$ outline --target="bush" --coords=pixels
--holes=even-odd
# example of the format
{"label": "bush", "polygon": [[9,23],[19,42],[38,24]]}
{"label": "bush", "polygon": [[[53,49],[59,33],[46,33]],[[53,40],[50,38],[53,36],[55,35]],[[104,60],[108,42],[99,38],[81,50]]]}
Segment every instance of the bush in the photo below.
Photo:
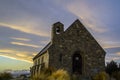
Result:
{"label": "bush", "polygon": [[55,72],[52,73],[52,75],[48,77],[48,80],[70,80],[70,77],[68,73],[67,72],[67,71],[60,69],[62,70],[59,70]]}
{"label": "bush", "polygon": [[0,80],[8,80],[12,79],[12,75],[9,73],[1,73],[0,76]]}
{"label": "bush", "polygon": [[93,77],[93,80],[109,80],[109,75],[105,72],[101,72],[97,74]]}
{"label": "bush", "polygon": [[116,62],[112,60],[110,63],[107,63],[106,70],[107,73],[111,76],[113,72],[115,72],[119,70],[119,68]]}
{"label": "bush", "polygon": [[33,80],[70,80],[69,73],[68,75],[67,71],[61,69],[53,72],[51,69],[47,69],[43,70],[40,74],[36,74],[30,79]]}
{"label": "bush", "polygon": [[47,80],[48,76],[50,76],[53,72],[54,71],[50,68],[42,70],[40,74],[36,74],[30,79],[35,80]]}
{"label": "bush", "polygon": [[119,80],[120,78],[120,71],[118,72],[114,72],[112,73],[112,77],[116,79],[117,80]]}

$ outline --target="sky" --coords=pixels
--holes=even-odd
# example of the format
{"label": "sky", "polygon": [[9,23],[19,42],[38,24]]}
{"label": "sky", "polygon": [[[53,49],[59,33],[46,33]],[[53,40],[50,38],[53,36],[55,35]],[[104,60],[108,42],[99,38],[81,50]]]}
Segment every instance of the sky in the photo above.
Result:
{"label": "sky", "polygon": [[0,71],[2,71],[8,69],[17,70],[24,69],[28,69],[33,65],[32,62],[32,58],[50,41],[51,37],[51,33],[50,33],[53,22],[54,23],[59,21],[63,23],[66,30],[76,19],[79,19],[85,26],[95,38],[104,49],[106,52],[106,62],[108,62],[112,60],[114,60],[119,63],[120,63],[120,15],[120,0],[0,0],[0,65]]}

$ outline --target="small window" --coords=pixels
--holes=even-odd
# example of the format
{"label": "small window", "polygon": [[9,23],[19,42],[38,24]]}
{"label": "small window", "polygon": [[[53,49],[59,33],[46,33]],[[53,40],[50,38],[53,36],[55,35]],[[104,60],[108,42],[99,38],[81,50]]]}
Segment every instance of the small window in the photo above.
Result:
{"label": "small window", "polygon": [[77,36],[79,36],[79,32],[81,31],[77,30]]}
{"label": "small window", "polygon": [[35,60],[35,65],[37,65],[37,60]]}
{"label": "small window", "polygon": [[38,60],[38,64],[40,64],[40,57]]}
{"label": "small window", "polygon": [[44,60],[44,57],[42,57],[41,62],[42,64]]}
{"label": "small window", "polygon": [[38,65],[38,58],[36,61],[36,65]]}
{"label": "small window", "polygon": [[60,28],[58,26],[56,29],[56,33],[59,34],[60,34]]}
{"label": "small window", "polygon": [[64,55],[60,54],[59,57],[59,61],[62,62],[62,56]]}

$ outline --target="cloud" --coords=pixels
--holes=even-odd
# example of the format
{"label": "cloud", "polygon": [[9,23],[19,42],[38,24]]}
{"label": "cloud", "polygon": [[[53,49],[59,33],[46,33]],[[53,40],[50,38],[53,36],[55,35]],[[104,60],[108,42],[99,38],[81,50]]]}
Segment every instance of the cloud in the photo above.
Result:
{"label": "cloud", "polygon": [[[22,46],[13,45],[9,42],[19,42],[23,43],[32,44],[40,46],[44,46],[43,45],[40,41],[46,41],[51,39],[48,37],[39,36],[32,34],[25,33],[20,31],[16,30],[6,27],[0,26],[0,35],[1,33],[0,41],[1,43],[0,48],[2,49],[7,48],[11,48],[12,49],[13,48],[14,49],[27,51],[25,50],[30,51],[35,50],[31,47],[30,49],[30,47]],[[27,41],[24,41],[26,38]],[[39,48],[37,51],[40,50]],[[22,37],[22,41],[21,39]],[[31,40],[29,41],[27,40]],[[24,40],[23,39],[24,37]]]}
{"label": "cloud", "polygon": [[120,52],[118,52],[117,53],[120,57]]}
{"label": "cloud", "polygon": [[89,28],[93,31],[99,33],[97,32],[101,33],[105,32],[109,29],[106,28],[106,25],[101,22],[100,19],[97,18],[98,14],[97,16],[95,11],[94,13],[94,10],[91,9],[91,7],[89,7],[88,3],[87,3],[84,1],[75,1],[71,3],[66,6],[69,11],[80,18],[80,19],[84,24],[87,28]]}
{"label": "cloud", "polygon": [[104,41],[103,43],[102,41],[103,47],[107,49],[108,48],[113,48],[120,47],[120,42],[110,41]]}
{"label": "cloud", "polygon": [[33,58],[32,54],[34,53],[29,52],[19,51],[7,49],[3,49],[5,50],[0,50],[0,56],[7,57],[7,58],[19,60],[29,62],[31,63],[32,61],[32,56]]}
{"label": "cloud", "polygon": [[112,60],[117,61],[119,61],[120,60],[119,57],[106,57],[106,61],[105,59],[106,63],[112,61]]}
{"label": "cloud", "polygon": [[107,52],[106,57],[106,62],[110,62],[112,60],[119,62],[120,62],[120,47],[113,47],[111,48],[105,48],[106,52]]}
{"label": "cloud", "polygon": [[46,44],[50,42],[47,40],[45,41],[40,41],[41,44]]}
{"label": "cloud", "polygon": [[[9,28],[13,29],[26,33],[33,34],[41,36],[45,36],[48,37],[49,36],[48,33],[44,32],[46,31],[39,30],[39,31],[36,29],[34,29],[35,26],[34,25],[30,26],[26,25],[22,26],[13,25],[4,23],[0,23],[0,26],[6,27],[10,27]],[[38,25],[40,26],[40,24]],[[39,28],[40,28],[41,27],[39,27]]]}
{"label": "cloud", "polygon": [[24,38],[23,38],[11,37],[11,38],[15,40],[26,41],[30,41],[30,39]]}
{"label": "cloud", "polygon": [[119,62],[120,60],[119,56],[120,57],[118,54],[114,53],[107,53],[106,60],[105,58],[106,62],[109,62],[113,60]]}
{"label": "cloud", "polygon": [[[68,10],[72,13],[79,17],[81,21],[87,28],[96,39],[102,46],[102,47],[107,48],[120,47],[119,36],[120,33],[119,32],[120,27],[118,26],[120,23],[118,22],[120,17],[120,16],[118,16],[120,12],[118,7],[117,7],[112,4],[114,2],[110,1],[109,2],[107,1],[97,1],[91,0],[93,1],[85,0],[76,0],[71,2],[66,5],[65,5]],[[118,4],[115,0],[115,4],[117,4],[118,6]],[[116,18],[114,17],[117,16]]]}
{"label": "cloud", "polygon": [[[20,0],[20,1],[7,1],[7,2],[6,1],[0,1],[0,9],[1,10],[0,13],[1,15],[0,15],[0,25],[3,25],[4,27],[8,27],[16,30],[18,30],[22,32],[29,33],[29,34],[34,34],[39,36],[43,36],[43,37],[49,37],[49,32],[48,29],[51,26],[51,24],[50,25],[48,20],[49,20],[48,17],[50,17],[51,14],[50,15],[48,15],[49,12],[48,11],[51,11],[47,9],[47,8],[49,8],[48,6],[47,8],[45,7],[47,5],[44,3],[44,1],[29,1],[29,3],[27,1],[22,1]],[[43,9],[43,7],[46,8],[46,9]],[[31,6],[33,6],[31,7]],[[46,20],[45,20],[46,19]]]}
{"label": "cloud", "polygon": [[16,61],[16,58],[4,55],[1,55],[0,53],[0,56],[5,57],[12,59],[15,59]]}
{"label": "cloud", "polygon": [[[115,14],[109,15],[109,12],[116,13],[114,10],[118,11],[119,9],[120,11],[119,7],[118,10],[115,8],[113,11],[114,5],[111,11],[107,5],[105,8],[106,3],[103,5],[103,1],[97,1],[91,0],[93,1],[85,0],[74,0],[76,1],[70,0],[53,0],[49,1],[43,0],[34,0],[36,1],[30,0],[29,2],[24,0],[18,0],[8,1],[2,0],[4,1],[0,1],[0,35],[1,33],[0,42],[1,42],[0,49],[4,50],[2,51],[1,52],[2,56],[6,56],[12,58],[31,61],[33,56],[37,54],[40,50],[44,44],[48,43],[47,40],[50,40],[50,30],[51,26],[54,22],[59,21],[63,22],[65,24],[65,28],[70,24],[77,18],[79,18],[88,29],[90,29],[91,33],[95,33],[94,34],[96,38],[109,54],[119,52],[119,49],[116,50],[117,47],[120,47],[119,38],[116,38],[119,40],[117,41],[113,40],[113,36],[110,34],[112,33],[116,33],[118,36],[115,37],[120,37],[119,36],[119,28],[117,28],[118,32],[113,30],[119,25],[119,18],[120,17],[116,16],[120,14]],[[111,60],[114,56],[116,59],[116,56],[112,55],[108,55]],[[106,34],[107,33],[109,29],[110,27],[114,32],[110,32]],[[110,23],[109,26],[107,22],[108,27],[107,29],[105,22],[107,21]],[[118,20],[115,20],[114,17],[118,17]],[[110,25],[114,23],[118,25]],[[99,4],[99,2],[102,2],[102,3]],[[113,17],[111,20],[111,16]],[[106,2],[108,3],[109,2],[105,1]],[[108,18],[105,17],[107,16]]]}
{"label": "cloud", "polygon": [[115,54],[119,52],[120,52],[120,47],[114,47],[110,48],[105,48],[106,52],[111,54]]}
{"label": "cloud", "polygon": [[40,36],[32,34],[25,33],[11,28],[7,27],[0,26],[0,35],[1,33],[0,42],[1,42],[0,47],[0,55],[6,57],[8,57],[12,59],[24,61],[28,62],[32,62],[32,58],[42,49],[43,45],[40,41],[46,41],[50,39],[47,37]]}
{"label": "cloud", "polygon": [[0,56],[12,59],[17,60],[24,61],[30,63],[34,63],[31,61],[27,60],[18,58],[14,58],[13,56],[1,55],[0,53]]}
{"label": "cloud", "polygon": [[27,57],[27,55],[18,53],[18,54],[15,55],[22,57]]}
{"label": "cloud", "polygon": [[28,44],[19,42],[11,42],[11,44],[23,46],[26,46],[36,48],[40,48],[41,46],[36,45],[32,44]]}
{"label": "cloud", "polygon": [[6,49],[4,50],[0,50],[1,53],[13,53],[13,50],[10,50]]}
{"label": "cloud", "polygon": [[31,54],[34,56],[37,54],[35,53]]}

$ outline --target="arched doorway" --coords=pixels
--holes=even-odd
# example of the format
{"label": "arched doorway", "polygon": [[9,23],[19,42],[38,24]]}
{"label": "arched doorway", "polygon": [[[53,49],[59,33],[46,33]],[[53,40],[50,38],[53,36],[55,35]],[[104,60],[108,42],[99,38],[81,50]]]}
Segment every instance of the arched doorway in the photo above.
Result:
{"label": "arched doorway", "polygon": [[74,74],[82,74],[82,58],[80,54],[80,51],[78,51],[74,53],[72,57],[72,70]]}

